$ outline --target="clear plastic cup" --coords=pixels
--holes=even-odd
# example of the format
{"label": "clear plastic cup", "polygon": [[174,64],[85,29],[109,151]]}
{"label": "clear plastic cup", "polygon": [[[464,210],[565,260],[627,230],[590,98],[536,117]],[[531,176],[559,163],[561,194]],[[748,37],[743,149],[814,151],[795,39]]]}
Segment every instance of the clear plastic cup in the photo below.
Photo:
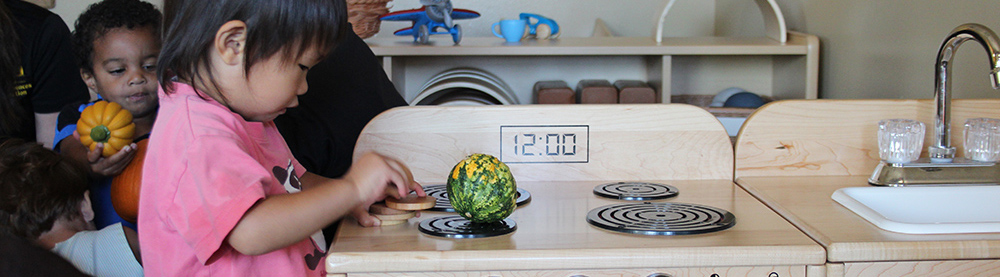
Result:
{"label": "clear plastic cup", "polygon": [[995,162],[1000,161],[1000,119],[988,118],[973,118],[967,120],[964,126],[964,150],[965,158],[976,161],[985,162]]}
{"label": "clear plastic cup", "polygon": [[886,119],[878,122],[878,136],[879,154],[881,159],[889,163],[908,163],[918,159],[922,151],[925,132],[925,125],[919,121],[908,119]]}

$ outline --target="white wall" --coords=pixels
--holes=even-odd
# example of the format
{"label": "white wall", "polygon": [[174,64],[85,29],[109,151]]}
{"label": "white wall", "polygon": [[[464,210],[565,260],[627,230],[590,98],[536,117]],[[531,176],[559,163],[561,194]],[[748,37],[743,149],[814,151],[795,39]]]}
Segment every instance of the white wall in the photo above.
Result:
{"label": "white wall", "polygon": [[[962,0],[943,1],[939,0],[778,0],[790,29],[818,35],[821,40],[820,98],[930,98],[933,90],[933,66],[940,43],[949,31],[962,23],[976,22],[1000,32],[1000,1]],[[474,10],[483,14],[480,18],[460,21],[466,36],[491,36],[489,25],[502,18],[514,18],[521,12],[533,12],[553,18],[559,23],[563,36],[579,37],[591,35],[596,18],[602,19],[613,33],[620,36],[652,36],[660,12],[668,0],[626,0],[618,1],[596,0],[453,0],[454,7]],[[669,15],[666,31],[667,36],[698,36],[715,34],[729,36],[763,36],[763,21],[755,3],[750,0],[678,0]],[[987,61],[983,48],[973,43],[966,43],[958,51],[954,65],[953,85],[956,98],[1000,98],[1000,91],[992,90],[987,79]],[[96,0],[61,0],[54,10],[71,25],[79,13]],[[409,25],[403,22],[384,22],[379,37],[391,36],[392,31]],[[393,11],[418,7],[418,0],[396,0],[390,3]],[[151,0],[155,4],[162,7],[162,0]]]}
{"label": "white wall", "polygon": [[[954,28],[964,23],[980,23],[1000,33],[1000,1],[952,0],[948,1],[928,0],[884,1],[876,0],[776,0],[783,9],[789,29],[815,34],[821,38],[821,70],[820,98],[931,98],[934,90],[934,65],[938,49],[945,36]],[[987,77],[988,66],[986,53],[978,43],[968,42],[959,47],[953,66],[953,97],[958,98],[1000,98],[1000,91],[993,90]],[[758,26],[753,17],[734,18],[726,17],[753,5],[750,0],[718,0],[719,17],[728,19],[717,22],[718,29],[737,32],[742,26]]]}
{"label": "white wall", "polygon": [[[75,22],[80,13],[81,13],[90,5],[101,1],[97,0],[56,0],[56,6],[51,10],[56,14],[60,15],[70,28],[72,30]],[[161,8],[164,0],[144,0]]]}

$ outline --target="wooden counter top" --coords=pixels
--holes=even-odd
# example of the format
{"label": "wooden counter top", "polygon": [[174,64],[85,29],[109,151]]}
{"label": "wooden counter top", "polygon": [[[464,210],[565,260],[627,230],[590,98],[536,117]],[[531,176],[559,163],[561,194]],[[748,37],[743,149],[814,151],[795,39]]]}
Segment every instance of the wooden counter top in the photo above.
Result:
{"label": "wooden counter top", "polygon": [[868,186],[867,176],[829,176],[803,177],[739,177],[737,183],[805,232],[826,248],[829,262],[930,260],[975,259],[991,259],[1000,258],[1000,233],[958,234],[942,234],[920,235],[896,233],[880,229],[831,199],[833,192],[839,188]]}
{"label": "wooden counter top", "polygon": [[519,182],[517,187],[527,190],[532,197],[529,203],[518,208],[510,218],[517,223],[517,230],[511,234],[488,238],[452,239],[425,235],[418,230],[419,221],[454,213],[427,212],[403,225],[363,228],[350,218],[343,220],[327,258],[327,271],[331,273],[446,271],[585,269],[602,269],[776,265],[821,265],[826,261],[823,248],[729,180],[699,180],[695,181],[651,181],[675,186],[680,192],[677,197],[654,201],[700,204],[728,210],[736,216],[736,225],[726,230],[696,235],[658,236],[633,235],[608,231],[590,225],[585,218],[589,211],[600,206],[628,202],[594,196],[593,187],[606,183],[597,181]]}

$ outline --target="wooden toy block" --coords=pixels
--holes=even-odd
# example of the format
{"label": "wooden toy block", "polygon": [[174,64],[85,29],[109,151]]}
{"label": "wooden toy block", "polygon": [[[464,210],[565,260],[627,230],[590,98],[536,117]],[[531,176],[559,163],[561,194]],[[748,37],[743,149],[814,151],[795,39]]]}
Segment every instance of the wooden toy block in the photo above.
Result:
{"label": "wooden toy block", "polygon": [[619,103],[656,103],[656,93],[654,89],[644,82],[636,80],[619,80],[614,83],[615,88],[619,91]]}
{"label": "wooden toy block", "polygon": [[577,99],[580,104],[609,104],[618,103],[618,91],[608,80],[590,79],[580,80],[577,86]]}
{"label": "wooden toy block", "polygon": [[540,81],[535,83],[533,90],[534,99],[536,104],[572,104],[577,103],[575,91],[569,87],[565,81],[556,80],[554,81]]}

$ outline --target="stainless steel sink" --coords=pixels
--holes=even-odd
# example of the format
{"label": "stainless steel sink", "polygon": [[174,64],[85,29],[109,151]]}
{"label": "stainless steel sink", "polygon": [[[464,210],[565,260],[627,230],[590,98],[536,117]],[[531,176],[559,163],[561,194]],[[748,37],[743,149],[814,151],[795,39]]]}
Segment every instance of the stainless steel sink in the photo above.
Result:
{"label": "stainless steel sink", "polygon": [[831,198],[856,214],[882,229],[895,232],[914,234],[971,233],[1000,232],[1000,186],[949,186],[895,187],[856,187],[842,188],[835,191]]}

